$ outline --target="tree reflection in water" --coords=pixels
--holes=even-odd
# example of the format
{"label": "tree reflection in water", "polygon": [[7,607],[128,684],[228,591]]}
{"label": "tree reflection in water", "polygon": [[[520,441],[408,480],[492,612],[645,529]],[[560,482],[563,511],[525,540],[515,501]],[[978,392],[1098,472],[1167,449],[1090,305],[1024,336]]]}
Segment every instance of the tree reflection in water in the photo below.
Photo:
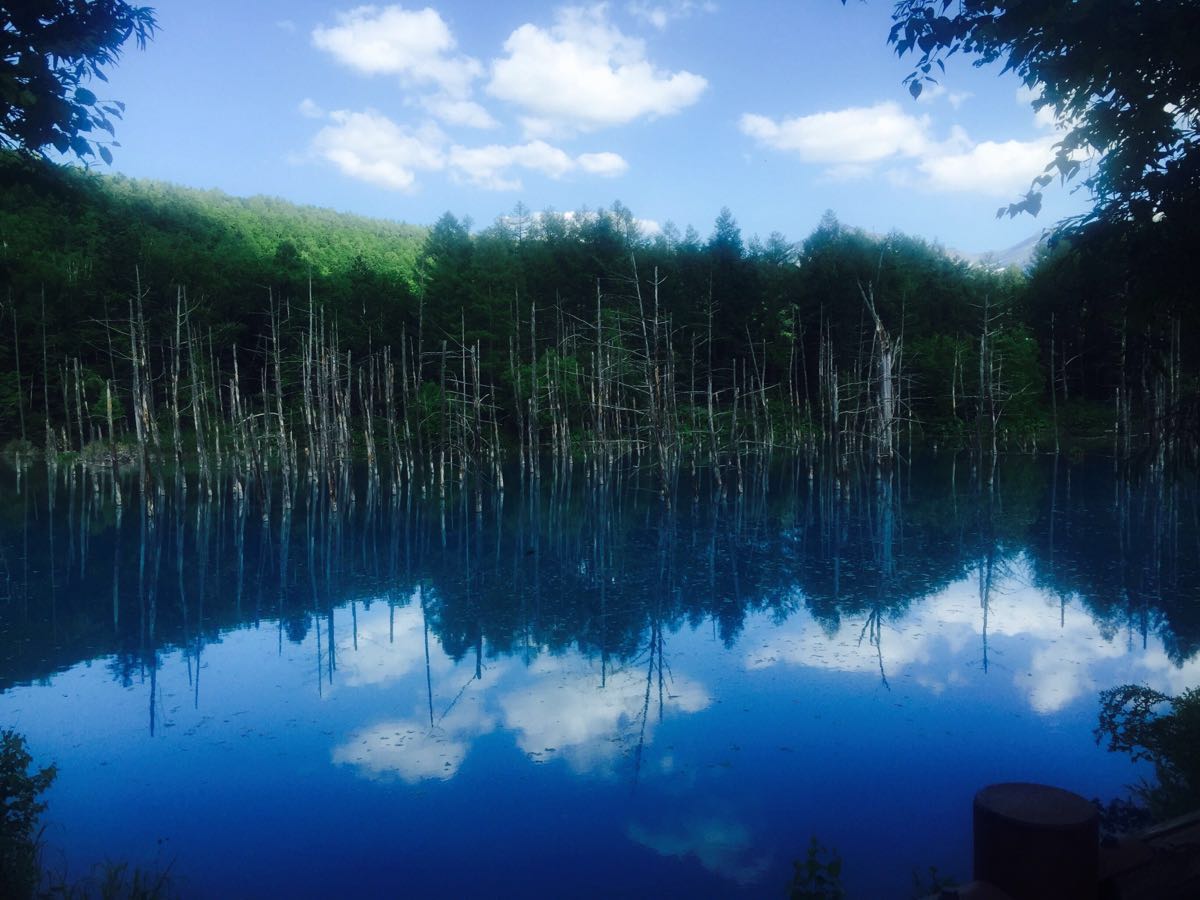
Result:
{"label": "tree reflection in water", "polygon": [[488,655],[523,659],[572,648],[599,660],[602,684],[612,664],[643,666],[648,709],[660,693],[669,664],[665,635],[681,626],[707,623],[725,646],[733,646],[749,615],[763,611],[780,623],[802,608],[830,635],[849,618],[861,621],[861,639],[875,650],[880,680],[887,681],[886,628],[953,582],[970,577],[977,585],[982,637],[979,662],[988,666],[988,620],[999,582],[1025,572],[1035,588],[1059,600],[1063,618],[1068,600],[1077,601],[1107,638],[1142,643],[1157,634],[1176,667],[1195,656],[1200,635],[1197,562],[1196,491],[1192,485],[1148,472],[1138,478],[1116,478],[1105,465],[1010,457],[990,488],[961,457],[923,458],[888,475],[837,467],[799,460],[749,467],[745,493],[716,495],[702,473],[698,487],[677,483],[675,504],[662,503],[649,473],[617,469],[604,484],[569,472],[508,493],[485,493],[479,508],[469,487],[440,501],[411,494],[384,498],[361,483],[349,502],[333,508],[323,492],[298,489],[292,503],[257,504],[227,476],[207,491],[180,475],[142,490],[131,473],[120,475],[120,505],[110,472],[22,466],[2,496],[4,577],[10,601],[0,611],[11,649],[0,662],[0,688],[41,679],[84,659],[110,655],[114,677],[152,676],[162,649],[181,649],[194,666],[196,701],[204,645],[230,628],[273,621],[281,645],[318,633],[320,670],[327,685],[339,666],[333,609],[348,607],[353,648],[357,611],[383,601],[391,614],[415,601],[426,629],[455,661],[472,655],[480,679]]}
{"label": "tree reflection in water", "polygon": [[[1097,691],[1132,680],[1173,696],[1200,680],[1195,482],[1150,473],[1118,474],[1107,463],[1010,456],[981,478],[968,456],[920,456],[887,474],[810,459],[745,460],[741,490],[682,472],[664,502],[657,474],[632,466],[560,468],[500,492],[468,482],[439,492],[383,494],[346,471],[334,494],[300,481],[287,499],[278,484],[244,485],[228,470],[202,483],[186,472],[139,485],[134,474],[66,467],[9,469],[0,501],[0,713],[22,712],[41,737],[63,766],[64,799],[84,782],[119,806],[131,800],[79,746],[120,747],[122,774],[187,795],[191,782],[170,776],[178,753],[193,777],[264,782],[302,778],[313,793],[347,798],[346,816],[386,796],[399,816],[435,789],[448,811],[461,793],[498,812],[541,791],[547,800],[522,820],[550,851],[559,836],[601,841],[616,870],[643,871],[648,855],[752,894],[778,877],[814,832],[846,857],[847,882],[873,872],[904,885],[914,865],[965,872],[941,851],[970,833],[952,817],[980,781],[1100,770],[1091,736]],[[263,788],[261,813],[285,821],[279,846],[292,854],[291,787]],[[428,807],[430,867],[457,852],[436,810]],[[927,841],[905,825],[916,803],[948,824]],[[328,811],[348,840],[371,840],[335,807]],[[867,864],[854,841],[872,841],[879,865]],[[1115,771],[1096,779],[1116,790],[1131,779]],[[502,853],[507,825],[498,820],[489,832]],[[210,832],[192,832],[198,866]],[[275,846],[257,844],[267,879]],[[192,805],[223,794],[198,786]],[[67,710],[63,695],[93,698]]]}

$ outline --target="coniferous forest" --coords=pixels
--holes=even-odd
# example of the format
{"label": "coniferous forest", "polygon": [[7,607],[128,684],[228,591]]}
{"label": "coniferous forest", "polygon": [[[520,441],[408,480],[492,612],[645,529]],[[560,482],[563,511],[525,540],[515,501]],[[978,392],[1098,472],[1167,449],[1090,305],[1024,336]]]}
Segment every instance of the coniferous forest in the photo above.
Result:
{"label": "coniferous forest", "polygon": [[1197,325],[1179,252],[1186,235],[1093,228],[1085,240],[1047,237],[1026,269],[963,261],[918,238],[865,233],[827,212],[806,238],[743,236],[733,212],[723,208],[706,234],[669,223],[647,235],[628,208],[532,213],[520,204],[483,229],[447,213],[431,226],[408,225],[57,167],[10,154],[2,163],[3,299],[6,313],[0,429],[15,446],[85,454],[96,461],[197,456],[203,470],[232,452],[250,469],[309,460],[315,470],[354,458],[397,480],[500,470],[506,460],[533,467],[538,456],[638,455],[669,469],[683,461],[737,478],[741,453],[819,445],[890,461],[919,441],[971,446],[990,459],[1000,451],[1106,446],[1121,458],[1196,459],[1196,357],[1182,337]]}

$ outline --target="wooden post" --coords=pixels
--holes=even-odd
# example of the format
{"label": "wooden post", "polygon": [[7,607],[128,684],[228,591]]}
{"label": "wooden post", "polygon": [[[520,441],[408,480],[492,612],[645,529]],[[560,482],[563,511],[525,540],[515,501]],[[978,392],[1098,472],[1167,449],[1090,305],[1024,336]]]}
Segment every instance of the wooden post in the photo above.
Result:
{"label": "wooden post", "polygon": [[1015,898],[1026,900],[1060,900],[1064,898],[1095,898],[1097,894],[1099,855],[1099,817],[1096,808],[1083,797],[1060,788],[1030,783],[1003,783],[987,786],[976,794],[974,801],[974,878],[994,885]]}

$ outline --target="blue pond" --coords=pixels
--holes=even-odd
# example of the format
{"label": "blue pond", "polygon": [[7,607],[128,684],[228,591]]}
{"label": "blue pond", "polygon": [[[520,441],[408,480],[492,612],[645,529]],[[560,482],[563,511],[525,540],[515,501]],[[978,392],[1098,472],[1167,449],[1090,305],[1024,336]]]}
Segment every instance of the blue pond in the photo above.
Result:
{"label": "blue pond", "polygon": [[134,474],[7,464],[0,496],[0,723],[24,734],[38,763],[56,762],[60,775],[47,797],[46,863],[80,878],[106,859],[164,870],[184,896],[783,896],[813,837],[840,857],[849,897],[911,897],[915,873],[970,878],[971,795],[987,782],[1034,779],[1108,801],[1148,772],[1095,741],[1099,691],[1133,681],[1173,694],[1200,681],[1195,490],[1148,475],[1118,478],[1109,463],[1006,457],[989,485],[966,456],[923,456],[885,477],[799,459],[747,465],[741,494],[728,478],[720,496],[703,473],[681,476],[666,504],[653,473],[627,469],[598,484],[583,466],[522,484],[514,474],[504,492],[464,484],[394,496],[359,477],[329,489],[241,489],[230,471],[203,486],[192,476],[168,476],[143,489]]}

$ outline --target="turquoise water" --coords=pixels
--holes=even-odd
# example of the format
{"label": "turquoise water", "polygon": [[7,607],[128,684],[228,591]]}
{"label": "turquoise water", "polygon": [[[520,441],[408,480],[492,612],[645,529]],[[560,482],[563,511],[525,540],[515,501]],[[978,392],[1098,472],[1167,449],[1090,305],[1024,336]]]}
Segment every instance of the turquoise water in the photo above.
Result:
{"label": "turquoise water", "polygon": [[193,480],[167,478],[143,494],[133,474],[122,475],[120,508],[108,473],[5,467],[0,505],[0,722],[24,733],[38,762],[56,762],[61,774],[48,796],[47,861],[80,876],[104,859],[168,868],[184,896],[782,896],[812,837],[841,855],[851,897],[910,897],[914,870],[970,878],[970,804],[973,791],[992,781],[1043,780],[1107,801],[1147,772],[1095,742],[1099,690],[1132,681],[1172,693],[1200,682],[1196,491],[1146,475],[1119,480],[1108,462],[1006,458],[990,488],[962,457],[940,455],[902,466],[888,478],[795,460],[747,466],[743,492],[715,496],[705,475],[681,476],[667,505],[653,473],[630,469],[599,486],[580,468],[524,487],[513,473],[506,491],[450,485],[443,497],[373,492],[364,479],[315,492],[304,482],[287,510],[277,488],[236,490],[228,472],[209,493]]}

